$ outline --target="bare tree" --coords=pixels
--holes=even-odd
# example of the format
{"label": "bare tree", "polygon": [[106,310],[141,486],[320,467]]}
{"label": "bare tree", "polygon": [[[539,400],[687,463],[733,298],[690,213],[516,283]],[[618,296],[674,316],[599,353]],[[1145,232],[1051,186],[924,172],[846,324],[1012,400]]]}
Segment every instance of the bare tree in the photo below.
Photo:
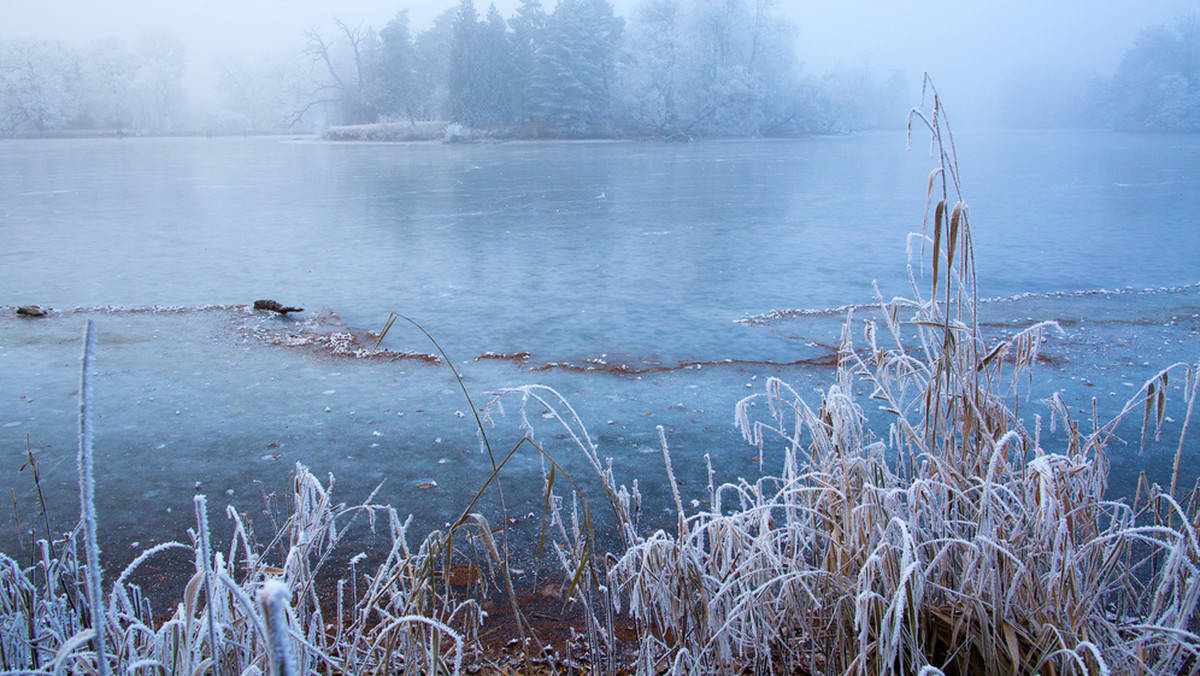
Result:
{"label": "bare tree", "polygon": [[334,105],[338,107],[342,123],[361,124],[375,121],[377,114],[370,85],[371,77],[370,67],[377,45],[378,37],[374,31],[361,25],[352,28],[338,18],[334,23],[340,34],[335,40],[327,40],[318,29],[308,30],[305,52],[314,71],[315,80],[308,101],[293,117],[296,122],[315,106]]}

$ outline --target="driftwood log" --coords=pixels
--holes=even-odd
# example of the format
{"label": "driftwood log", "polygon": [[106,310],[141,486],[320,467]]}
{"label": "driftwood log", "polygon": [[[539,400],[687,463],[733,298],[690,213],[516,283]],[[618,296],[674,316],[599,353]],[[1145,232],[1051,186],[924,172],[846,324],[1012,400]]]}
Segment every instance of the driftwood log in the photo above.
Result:
{"label": "driftwood log", "polygon": [[256,300],[253,305],[254,310],[268,310],[276,312],[282,315],[285,315],[290,312],[302,312],[304,308],[285,306],[274,300],[265,299],[267,300]]}
{"label": "driftwood log", "polygon": [[23,306],[17,308],[16,313],[17,315],[29,317],[43,317],[47,315],[47,311],[39,306],[33,305]]}

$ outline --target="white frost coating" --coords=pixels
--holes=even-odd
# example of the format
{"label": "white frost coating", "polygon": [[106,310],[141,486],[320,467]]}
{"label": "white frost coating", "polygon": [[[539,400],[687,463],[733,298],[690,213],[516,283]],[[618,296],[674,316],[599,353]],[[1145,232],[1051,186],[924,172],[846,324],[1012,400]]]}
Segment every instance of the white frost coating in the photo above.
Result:
{"label": "white frost coating", "polygon": [[1102,652],[1098,646],[1090,641],[1083,641],[1077,645],[1074,651],[1070,651],[1064,650],[1059,652],[1073,658],[1073,660],[1081,669],[1087,673],[1092,673],[1090,666],[1084,658],[1085,652],[1093,658],[1098,666],[1098,676],[1110,676],[1111,670],[1107,663],[1102,656]]}
{"label": "white frost coating", "polygon": [[661,447],[669,483],[676,506],[679,531],[682,535],[686,533],[686,513],[684,510],[678,488],[677,482],[674,475],[667,443],[665,437],[664,429],[662,425],[658,425],[657,430],[660,440]]}
{"label": "white frost coating", "polygon": [[455,657],[452,672],[453,676],[460,676],[464,647],[464,640],[462,636],[447,625],[434,619],[417,615],[408,615],[394,619],[388,626],[389,631],[405,624],[423,624],[432,628],[451,638],[455,644]]}
{"label": "white frost coating", "polygon": [[93,320],[87,320],[85,331],[79,394],[79,434],[78,471],[81,509],[84,519],[86,534],[85,542],[87,563],[86,587],[91,615],[92,629],[96,632],[95,647],[97,663],[102,676],[110,674],[105,651],[105,620],[102,595],[95,501],[95,490],[92,443],[92,431],[90,415],[91,397],[90,370],[95,348],[95,329]]}
{"label": "white frost coating", "polygon": [[[1128,295],[1141,296],[1172,295],[1190,292],[1200,288],[1200,282],[1185,285],[1138,288],[1128,286],[1115,289],[1102,288],[1071,291],[1027,292],[1017,294],[979,299],[979,304],[991,304],[1008,303],[1025,300],[1045,300],[1124,296]],[[878,307],[870,304],[847,304],[842,306],[819,308],[802,308],[780,309],[760,314],[744,316],[733,323],[751,326],[767,324],[787,319],[803,317],[838,316],[854,310],[870,310]],[[902,307],[917,309],[918,304],[907,299],[896,299]],[[921,238],[920,233],[912,233],[907,246],[910,256],[912,247],[911,238]]]}
{"label": "white frost coating", "polygon": [[201,561],[200,569],[203,573],[204,579],[206,616],[208,621],[209,644],[212,655],[214,676],[219,676],[220,652],[219,646],[216,640],[216,634],[214,614],[214,598],[212,586],[211,552],[207,511],[206,495],[201,494],[194,497],[201,548],[199,554]]}
{"label": "white frost coating", "polygon": [[93,639],[96,635],[93,630],[88,629],[80,632],[64,642],[59,648],[55,655],[53,663],[53,674],[57,675],[64,673],[67,659],[78,647]]}
{"label": "white frost coating", "polygon": [[292,665],[287,616],[287,609],[290,599],[290,592],[286,584],[278,579],[272,578],[263,582],[258,594],[260,609],[266,628],[271,676],[290,676],[295,673]]}
{"label": "white frost coating", "polygon": [[153,556],[161,552],[169,549],[178,548],[188,550],[193,549],[190,546],[174,541],[162,543],[144,551],[129,564],[126,567],[117,579],[114,586],[120,586],[124,584],[127,579],[140,565]]}
{"label": "white frost coating", "polygon": [[255,627],[265,643],[267,637],[266,629],[261,619],[254,611],[254,603],[239,584],[225,572],[218,572],[217,577],[227,588],[230,593],[232,598],[241,606],[247,617],[252,619]]}

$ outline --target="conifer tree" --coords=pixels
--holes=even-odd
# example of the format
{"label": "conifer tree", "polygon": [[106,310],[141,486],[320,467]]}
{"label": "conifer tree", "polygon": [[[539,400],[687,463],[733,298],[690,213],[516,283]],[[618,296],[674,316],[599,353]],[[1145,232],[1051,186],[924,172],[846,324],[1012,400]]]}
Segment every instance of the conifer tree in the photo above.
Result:
{"label": "conifer tree", "polygon": [[452,120],[470,126],[477,124],[476,113],[479,108],[478,101],[480,86],[479,60],[476,55],[479,42],[478,37],[480,32],[478,16],[472,0],[461,0],[459,7],[455,14],[451,46],[448,91],[450,114]]}
{"label": "conifer tree", "polygon": [[521,5],[509,22],[510,27],[512,90],[512,117],[515,122],[524,124],[533,121],[536,117],[536,109],[531,93],[533,82],[536,55],[543,45],[546,15],[539,0],[522,0]]}
{"label": "conifer tree", "polygon": [[380,89],[378,107],[381,114],[390,117],[404,117],[415,122],[419,108],[419,98],[416,85],[416,57],[409,28],[408,9],[402,9],[380,32],[376,78]]}
{"label": "conifer tree", "polygon": [[537,55],[531,93],[538,110],[538,120],[555,128],[563,135],[578,136],[605,132],[610,125],[609,113],[610,93],[617,46],[621,38],[624,20],[614,15],[612,5],[606,0],[562,0],[547,20],[544,45]]}
{"label": "conifer tree", "polygon": [[480,43],[476,52],[479,62],[478,66],[480,91],[476,102],[478,106],[474,116],[478,124],[489,125],[507,124],[513,121],[512,109],[514,77],[512,69],[511,46],[508,35],[508,27],[495,6],[491,3],[486,19],[480,26],[478,34]]}

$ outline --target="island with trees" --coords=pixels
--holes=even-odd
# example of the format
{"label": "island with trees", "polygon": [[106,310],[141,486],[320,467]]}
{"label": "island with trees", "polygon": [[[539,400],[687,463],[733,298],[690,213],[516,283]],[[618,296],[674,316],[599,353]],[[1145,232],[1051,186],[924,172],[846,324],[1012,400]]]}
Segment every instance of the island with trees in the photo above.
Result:
{"label": "island with trees", "polygon": [[537,0],[526,0],[506,19],[493,5],[481,12],[471,0],[464,0],[440,14],[426,31],[413,32],[405,9],[379,29],[345,20],[309,30],[293,53],[265,56],[255,61],[231,57],[217,62],[220,106],[202,115],[189,107],[183,85],[185,58],[178,40],[168,35],[149,36],[133,47],[115,40],[79,47],[42,39],[0,42],[0,134],[49,135],[57,132],[125,129],[135,133],[158,134],[205,130],[216,133],[317,132],[350,125],[330,137],[479,135],[500,138],[783,136],[810,133],[844,133],[881,126],[908,99],[902,72],[880,75],[869,67],[837,69],[819,76],[805,72],[797,56],[797,31],[769,0],[642,0],[628,17],[618,16],[609,0],[560,0],[550,11]]}

